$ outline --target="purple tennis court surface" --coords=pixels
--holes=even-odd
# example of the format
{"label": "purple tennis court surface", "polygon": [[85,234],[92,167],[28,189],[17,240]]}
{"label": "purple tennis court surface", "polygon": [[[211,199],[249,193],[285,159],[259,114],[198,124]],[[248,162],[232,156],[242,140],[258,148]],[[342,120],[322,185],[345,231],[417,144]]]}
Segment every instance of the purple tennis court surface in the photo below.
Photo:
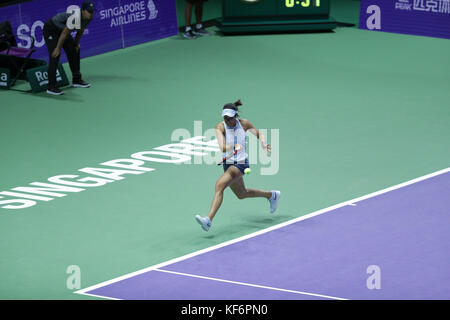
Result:
{"label": "purple tennis court surface", "polygon": [[[450,299],[450,174],[448,170],[441,174],[338,208],[261,234],[154,269],[85,289],[80,293],[118,299],[229,300],[353,299]],[[379,288],[369,289],[368,279],[377,276]],[[378,273],[371,273],[370,265],[378,269]]]}

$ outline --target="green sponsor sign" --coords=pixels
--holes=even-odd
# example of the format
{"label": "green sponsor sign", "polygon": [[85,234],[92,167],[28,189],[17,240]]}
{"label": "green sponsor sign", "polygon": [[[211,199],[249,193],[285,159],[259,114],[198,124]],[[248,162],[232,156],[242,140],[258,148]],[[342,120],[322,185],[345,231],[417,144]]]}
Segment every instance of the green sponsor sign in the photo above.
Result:
{"label": "green sponsor sign", "polygon": [[[46,90],[48,86],[48,66],[46,65],[27,70],[27,75],[31,88],[33,92],[40,92]],[[69,83],[67,76],[61,63],[58,64],[56,78],[58,87],[62,87],[70,84]]]}
{"label": "green sponsor sign", "polygon": [[10,77],[10,70],[5,68],[0,68],[0,89],[9,89],[11,80]]}

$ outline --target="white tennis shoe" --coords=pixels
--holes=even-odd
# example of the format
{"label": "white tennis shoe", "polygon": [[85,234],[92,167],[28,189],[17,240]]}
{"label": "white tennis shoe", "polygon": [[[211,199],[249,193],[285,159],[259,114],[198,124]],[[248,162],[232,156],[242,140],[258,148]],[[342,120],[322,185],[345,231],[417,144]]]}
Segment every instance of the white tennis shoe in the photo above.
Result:
{"label": "white tennis shoe", "polygon": [[201,217],[200,215],[196,215],[195,217],[196,221],[200,224],[203,229],[203,230],[207,231],[209,230],[211,226],[211,222],[209,218],[210,217]]}
{"label": "white tennis shoe", "polygon": [[270,213],[274,213],[276,211],[278,204],[278,200],[279,200],[281,196],[281,192],[277,190],[273,191],[272,189],[272,197],[273,198],[269,199],[270,205]]}

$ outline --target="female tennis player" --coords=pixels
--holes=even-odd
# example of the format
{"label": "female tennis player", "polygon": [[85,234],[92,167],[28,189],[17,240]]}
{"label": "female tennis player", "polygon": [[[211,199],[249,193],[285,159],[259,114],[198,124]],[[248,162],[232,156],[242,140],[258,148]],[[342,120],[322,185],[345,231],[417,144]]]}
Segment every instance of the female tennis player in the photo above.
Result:
{"label": "female tennis player", "polygon": [[265,137],[252,124],[249,120],[239,118],[238,109],[242,104],[240,100],[227,104],[223,107],[222,114],[224,121],[217,124],[216,129],[216,134],[219,146],[223,153],[223,160],[221,164],[223,165],[224,173],[216,182],[214,196],[208,216],[203,217],[198,214],[195,219],[205,231],[209,231],[213,219],[222,203],[224,190],[229,186],[236,196],[240,199],[259,197],[267,198],[270,203],[270,212],[273,213],[277,208],[281,193],[278,191],[266,191],[255,189],[247,189],[244,183],[243,177],[245,169],[249,168],[248,156],[246,152],[246,131],[250,131],[253,134],[260,140],[262,148],[267,152],[271,151],[270,144],[266,144]]}

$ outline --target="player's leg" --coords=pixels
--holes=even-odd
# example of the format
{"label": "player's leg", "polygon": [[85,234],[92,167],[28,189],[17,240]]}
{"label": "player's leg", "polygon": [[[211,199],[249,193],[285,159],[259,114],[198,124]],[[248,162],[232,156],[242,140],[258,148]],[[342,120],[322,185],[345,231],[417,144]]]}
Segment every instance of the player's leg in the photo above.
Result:
{"label": "player's leg", "polygon": [[203,18],[203,0],[196,0],[195,4],[196,25],[194,29],[194,34],[199,35],[205,36],[206,35],[210,35],[211,33],[207,31],[204,27],[202,22]]}
{"label": "player's leg", "polygon": [[272,192],[268,191],[265,191],[257,189],[250,189],[252,188],[246,189],[244,181],[243,176],[239,176],[241,177],[236,178],[230,186],[231,189],[236,196],[240,199],[259,197],[263,197],[269,200],[272,196]]}
{"label": "player's leg", "polygon": [[230,187],[235,194],[239,199],[242,199],[256,197],[263,197],[269,200],[270,204],[270,212],[273,213],[276,211],[281,194],[281,192],[277,190],[267,191],[256,189],[246,189],[242,175],[240,177],[234,180]]}
{"label": "player's leg", "polygon": [[196,38],[194,34],[191,26],[192,14],[194,3],[194,1],[192,0],[186,0],[185,17],[185,22],[186,28],[184,33],[183,34],[184,37],[190,39],[194,39]]}
{"label": "player's leg", "polygon": [[45,43],[47,47],[49,55],[48,72],[48,82],[49,80],[48,86],[47,93],[54,95],[60,95],[64,93],[57,88],[56,74],[59,60],[59,56],[55,58],[52,57],[52,54],[57,45],[58,39],[59,39],[59,35],[51,30],[48,23],[46,23],[43,28],[43,32]]}
{"label": "player's leg", "polygon": [[195,3],[195,7],[196,23],[198,24],[202,24],[203,12],[203,1],[200,0]]}
{"label": "player's leg", "polygon": [[193,2],[189,1],[187,1],[185,11],[185,21],[186,27],[190,27],[191,25],[192,10],[193,8]]}
{"label": "player's leg", "polygon": [[211,204],[211,208],[208,217],[212,221],[214,217],[221,205],[223,200],[223,194],[225,189],[233,183],[235,179],[237,179],[242,176],[242,174],[239,169],[234,166],[230,166],[225,172],[217,181],[215,187],[215,191],[213,200]]}
{"label": "player's leg", "polygon": [[83,81],[82,76],[80,72],[80,51],[76,48],[74,39],[69,35],[63,46],[64,50],[66,53],[72,74],[73,84],[74,87],[83,87],[85,88],[90,87],[90,84]]}
{"label": "player's leg", "polygon": [[199,215],[194,216],[196,220],[206,232],[211,226],[211,222],[221,205],[223,200],[223,195],[224,191],[229,185],[233,183],[234,180],[242,174],[239,169],[231,165],[225,172],[217,181],[215,187],[215,191],[214,196],[208,216],[203,217]]}

